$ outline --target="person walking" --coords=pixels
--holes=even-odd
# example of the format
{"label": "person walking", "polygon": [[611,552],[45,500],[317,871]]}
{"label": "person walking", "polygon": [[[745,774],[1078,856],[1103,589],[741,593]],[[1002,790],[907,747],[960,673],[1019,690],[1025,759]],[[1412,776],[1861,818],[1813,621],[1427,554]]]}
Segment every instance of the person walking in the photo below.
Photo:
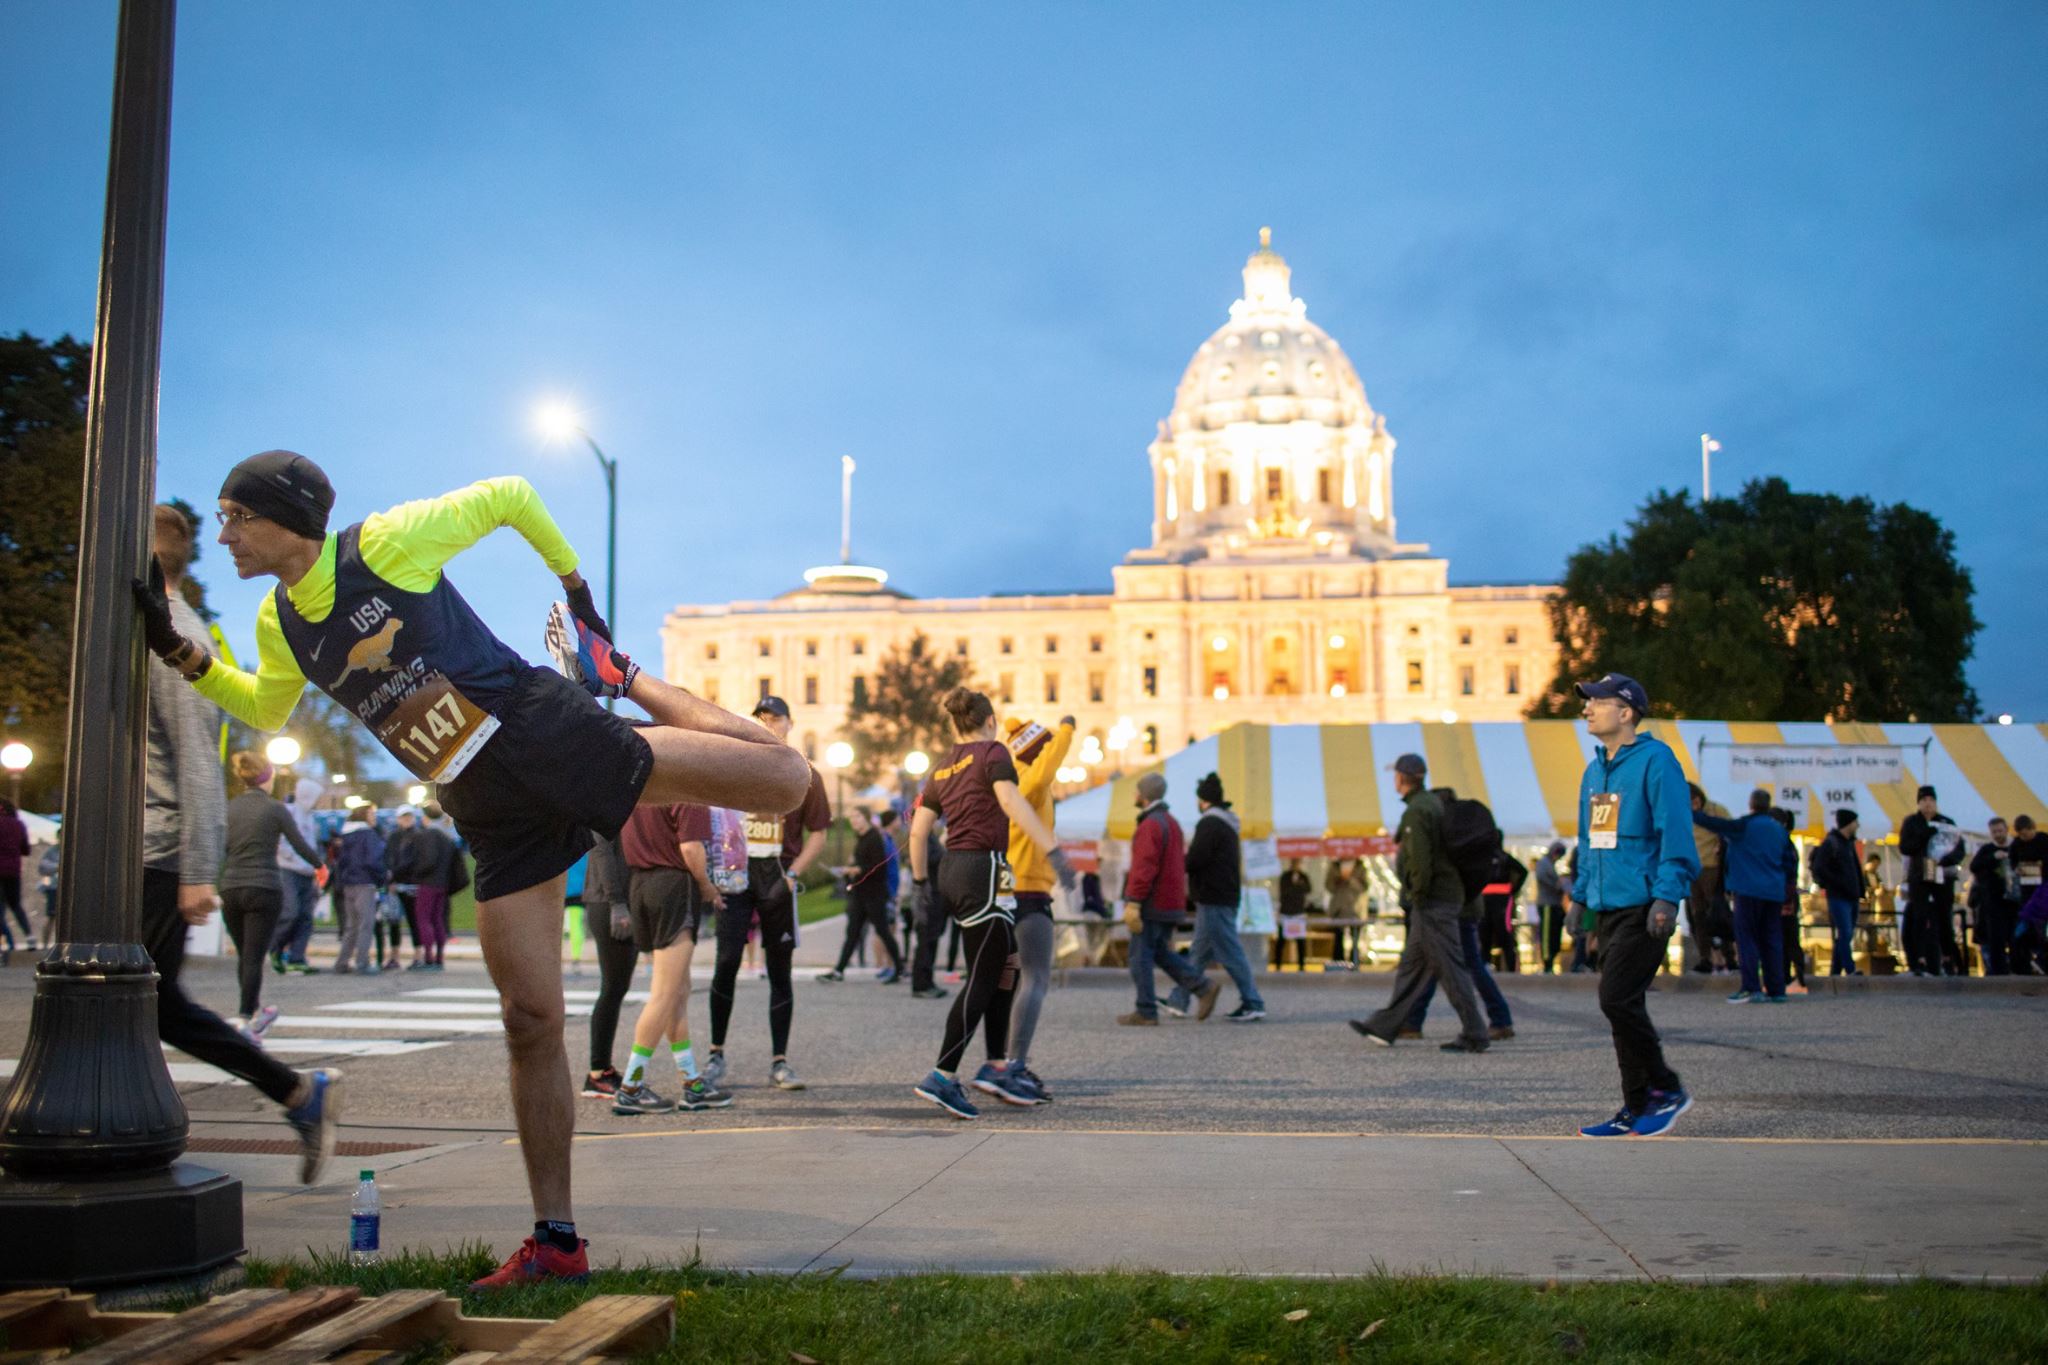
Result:
{"label": "person walking", "polygon": [[1907,864],[1907,899],[1902,936],[1912,976],[1938,976],[1950,973],[1960,956],[1953,946],[1952,921],[1957,870],[1965,859],[1965,843],[1953,820],[1939,811],[1937,792],[1930,784],[1918,788],[1915,812],[1904,819],[1898,831],[1898,847]]}
{"label": "person walking", "polygon": [[[484,480],[440,497],[405,503],[334,533],[327,528],[336,490],[316,462],[289,450],[251,455],[228,472],[217,501],[221,535],[241,579],[276,578],[256,612],[257,667],[251,673],[214,660],[195,624],[176,618],[159,578],[133,584],[148,647],[206,698],[259,731],[281,730],[312,679],[421,781],[432,781],[476,862],[479,937],[505,1023],[512,1107],[535,1216],[534,1232],[479,1288],[588,1274],[587,1250],[575,1230],[571,1184],[574,1092],[565,1050],[560,951],[566,873],[599,834],[615,834],[634,805],[694,801],[777,809],[798,801],[806,777],[801,757],[746,721],[640,670],[612,641],[572,549],[530,484],[517,477]],[[516,529],[559,579],[568,601],[552,603],[543,635],[556,669],[534,668],[486,628],[443,571],[455,556],[503,526]],[[658,722],[641,730],[596,705],[599,698],[630,699]]]}
{"label": "person walking", "polygon": [[372,935],[378,914],[379,895],[388,877],[385,861],[386,841],[375,824],[376,808],[366,803],[351,810],[341,841],[341,851],[334,877],[341,888],[343,917],[340,950],[334,971],[372,973],[383,970],[383,964],[371,962]]}
{"label": "person walking", "polygon": [[[931,773],[911,822],[912,882],[941,901],[949,918],[960,924],[966,949],[966,975],[949,1011],[936,1066],[912,1090],[960,1120],[979,1116],[958,1079],[959,1064],[977,1027],[983,1030],[988,1060],[975,1082],[1011,1105],[1030,1106],[1043,1102],[1027,1077],[1012,1073],[1005,1063],[1017,964],[1014,944],[1015,886],[1007,858],[1010,824],[1019,826],[1043,853],[1061,887],[1071,889],[1076,879],[1066,856],[1020,791],[1012,752],[999,740],[993,705],[983,693],[957,686],[942,701],[959,741]],[[929,833],[942,816],[947,828],[944,857],[935,870],[928,862]]]}
{"label": "person walking", "polygon": [[1581,781],[1575,896],[1598,916],[1601,1009],[1610,1022],[1623,1092],[1623,1106],[1611,1119],[1580,1128],[1581,1135],[1596,1137],[1661,1136],[1692,1105],[1692,1097],[1665,1059],[1660,1038],[1647,1010],[1647,993],[1677,925],[1678,911],[1699,868],[1684,773],[1676,755],[1656,736],[1637,733],[1650,708],[1645,688],[1633,678],[1611,673],[1594,682],[1577,684],[1588,732],[1598,745]]}
{"label": "person walking", "polygon": [[1564,922],[1567,914],[1564,882],[1559,863],[1567,848],[1563,840],[1553,840],[1536,862],[1533,875],[1536,883],[1535,900],[1538,919],[1538,938],[1544,974],[1554,974],[1556,960],[1562,950]]}
{"label": "person walking", "polygon": [[445,969],[445,949],[451,933],[451,897],[456,887],[460,853],[452,836],[440,826],[440,809],[431,803],[422,810],[422,821],[414,833],[413,872],[417,879],[415,887],[415,913],[422,942],[423,970],[440,971]]}
{"label": "person walking", "polygon": [[853,866],[841,870],[848,877],[846,927],[839,956],[834,968],[817,976],[819,981],[841,981],[867,928],[872,927],[890,962],[877,976],[883,984],[892,982],[902,973],[903,959],[890,922],[887,871],[892,860],[890,848],[877,824],[864,808],[856,806],[848,809],[848,820],[856,836]]}
{"label": "person walking", "polygon": [[2003,817],[1993,817],[1988,824],[1989,841],[1978,848],[1969,863],[1972,880],[1968,903],[1974,918],[1973,940],[1977,943],[1986,976],[2003,976],[2011,973],[2011,946],[2019,924],[2019,911],[2023,902],[2018,870],[2014,863],[2010,827]]}
{"label": "person walking", "polygon": [[2021,910],[2008,963],[2015,975],[2048,974],[2048,939],[2040,931],[2040,924],[2025,913],[2048,885],[2048,836],[2037,829],[2035,819],[2029,814],[2021,813],[2012,822],[2012,858],[2021,901]]}
{"label": "person walking", "polygon": [[1797,877],[1797,853],[1783,824],[1773,815],[1771,793],[1760,789],[1751,792],[1748,813],[1737,819],[1724,819],[1699,810],[1691,812],[1691,822],[1727,840],[1727,883],[1735,898],[1735,924],[1741,977],[1738,989],[1727,998],[1729,1003],[1785,1002],[1787,995],[1784,931],[1780,923],[1786,903],[1788,884]]}
{"label": "person walking", "polygon": [[1140,777],[1136,785],[1137,818],[1123,896],[1123,920],[1129,932],[1129,971],[1136,988],[1135,1008],[1117,1019],[1120,1025],[1153,1027],[1158,1025],[1158,1004],[1155,993],[1154,970],[1163,971],[1191,996],[1198,1021],[1208,1019],[1221,992],[1221,981],[1209,981],[1173,944],[1173,933],[1184,920],[1187,904],[1186,846],[1184,833],[1166,805],[1167,784],[1163,775],[1155,770]]}
{"label": "person walking", "polygon": [[22,864],[32,849],[26,826],[12,800],[0,796],[0,938],[4,938],[9,952],[15,946],[8,921],[10,916],[21,926],[25,946],[32,951],[37,947],[36,937],[23,906],[21,894]]}
{"label": "person walking", "polygon": [[[1695,823],[1692,834],[1702,870],[1691,887],[1685,907],[1685,917],[1694,945],[1694,971],[1708,975],[1718,968],[1724,970],[1736,970],[1738,958],[1733,919],[1728,907],[1723,838],[1710,828]],[[1726,808],[1708,799],[1704,790],[1694,783],[1687,784],[1691,809],[1721,820],[1730,817]]]}
{"label": "person walking", "polygon": [[[1220,964],[1239,992],[1240,1005],[1224,1018],[1231,1022],[1253,1022],[1265,1018],[1265,1007],[1236,927],[1242,892],[1242,865],[1240,823],[1217,773],[1205,774],[1195,789],[1199,813],[1184,857],[1188,894],[1198,916],[1189,962],[1201,974],[1212,964]],[[1169,1013],[1184,1017],[1193,1000],[1186,986],[1177,983],[1163,1006]],[[1344,914],[1355,914],[1356,888],[1350,890],[1352,905]],[[1336,914],[1337,889],[1332,890],[1332,914]]]}
{"label": "person walking", "polygon": [[1855,966],[1854,933],[1857,913],[1869,892],[1856,844],[1860,824],[1855,810],[1844,808],[1834,812],[1834,826],[1809,855],[1809,870],[1813,881],[1826,897],[1832,940],[1830,975],[1863,975]]}
{"label": "person walking", "polygon": [[[1057,880],[1051,864],[1026,831],[1011,823],[1006,854],[1017,887],[1014,932],[1020,974],[1011,1009],[1005,1076],[1026,1086],[1042,1103],[1054,1098],[1028,1062],[1051,978],[1054,954],[1053,893]],[[1046,830],[1056,832],[1052,789],[1072,744],[1076,724],[1072,716],[1063,716],[1051,730],[1039,723],[1014,717],[1004,720],[1001,733],[1019,773],[1018,791]],[[995,1094],[979,1075],[975,1087]]]}
{"label": "person walking", "polygon": [[1464,946],[1463,917],[1465,886],[1447,848],[1442,805],[1426,785],[1427,767],[1422,756],[1410,753],[1399,756],[1392,766],[1394,785],[1405,806],[1397,831],[1396,870],[1408,929],[1388,1004],[1365,1020],[1351,1019],[1350,1026],[1374,1045],[1391,1046],[1434,981],[1441,980],[1463,1027],[1459,1037],[1440,1046],[1443,1051],[1484,1052],[1489,1046],[1488,1032],[1481,1015]]}
{"label": "person walking", "polygon": [[581,907],[587,939],[595,948],[600,974],[599,989],[590,1014],[588,1037],[588,1068],[581,1089],[581,1098],[611,1100],[617,1095],[623,1077],[612,1061],[620,1013],[638,963],[630,907],[630,875],[617,838],[600,838],[586,855]]}
{"label": "person walking", "polygon": [[[791,964],[798,936],[798,907],[802,876],[822,853],[833,815],[824,782],[816,767],[796,754],[809,775],[801,801],[782,813],[748,812],[744,821],[749,878],[748,890],[722,895],[723,907],[717,913],[715,968],[709,994],[711,1037],[702,1077],[713,1090],[721,1090],[726,1071],[725,1043],[735,999],[736,984],[752,924],[757,921],[769,986],[770,1082],[775,1088],[794,1091],[806,1088],[787,1058],[794,1006]],[[793,724],[787,703],[773,695],[760,698],[752,713],[754,722],[785,747]]]}
{"label": "person walking", "polygon": [[236,950],[239,991],[238,1015],[227,1022],[260,1041],[279,1013],[274,1006],[263,1006],[260,999],[267,948],[273,941],[283,905],[282,874],[276,859],[280,840],[290,845],[299,857],[310,860],[319,856],[286,809],[270,792],[276,775],[271,765],[254,752],[242,750],[231,756],[231,770],[245,789],[226,805],[224,853],[218,884],[225,927]]}
{"label": "person walking", "polygon": [[[333,1151],[342,1098],[342,1072],[331,1067],[295,1072],[217,1015],[193,1001],[180,984],[189,927],[205,923],[219,904],[216,886],[226,840],[225,794],[218,754],[219,711],[181,682],[178,671],[154,660],[147,667],[147,726],[143,822],[141,935],[157,973],[157,1030],[160,1042],[239,1078],[282,1107],[299,1143],[299,1182],[305,1186],[317,1183]],[[166,616],[195,640],[206,639],[204,624],[178,590],[193,553],[193,524],[180,509],[161,503],[154,510],[154,562],[163,584]]]}
{"label": "person walking", "polygon": [[325,859],[320,855],[314,809],[321,792],[321,784],[309,778],[299,778],[292,789],[286,808],[304,843],[317,851],[313,857],[301,857],[292,842],[280,841],[276,854],[282,892],[282,908],[270,949],[272,969],[280,975],[290,971],[310,975],[320,970],[307,963],[306,953],[315,924],[315,911],[321,891],[318,873]]}
{"label": "person walking", "polygon": [[[651,956],[653,967],[649,996],[636,1023],[629,1063],[613,1098],[613,1114],[624,1116],[730,1107],[733,1097],[703,1080],[693,1053],[687,1016],[691,965],[704,912],[720,909],[725,900],[711,878],[707,846],[713,835],[710,809],[687,803],[661,807],[639,805],[628,819],[620,835],[620,849],[629,871],[629,914],[635,951]],[[646,1065],[666,1038],[682,1086],[676,1101],[657,1094],[646,1081]]]}

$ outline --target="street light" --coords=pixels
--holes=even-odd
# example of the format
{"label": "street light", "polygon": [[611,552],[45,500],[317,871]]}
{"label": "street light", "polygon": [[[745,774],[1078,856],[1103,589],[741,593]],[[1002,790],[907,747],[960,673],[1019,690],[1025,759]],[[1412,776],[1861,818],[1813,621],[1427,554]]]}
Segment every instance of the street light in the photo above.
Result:
{"label": "street light", "polygon": [[285,735],[279,735],[268,742],[265,748],[265,756],[274,768],[283,768],[296,764],[302,755],[302,747],[296,739]]}
{"label": "street light", "polygon": [[1705,432],[1700,436],[1702,463],[1702,503],[1711,500],[1711,455],[1721,449],[1720,443]]}
{"label": "street light", "polygon": [[903,764],[904,770],[913,777],[922,777],[930,768],[930,757],[921,750],[914,750],[905,757]]}
{"label": "street light", "polygon": [[[543,434],[554,440],[567,441],[580,437],[597,459],[605,475],[608,498],[606,620],[615,634],[618,628],[616,599],[617,500],[617,462],[606,455],[583,426],[579,414],[566,403],[553,402],[542,405],[536,412],[536,421]],[[606,698],[607,710],[615,709],[615,698]]]}
{"label": "street light", "polygon": [[348,780],[348,775],[344,773],[336,773],[330,774],[330,780],[333,785],[344,785]]}
{"label": "street light", "polygon": [[406,799],[407,804],[418,806],[423,805],[428,799],[428,788],[423,784],[412,784],[407,788]]}
{"label": "street light", "polygon": [[34,753],[27,744],[16,741],[0,746],[0,768],[4,768],[10,776],[13,804],[19,809],[21,801],[21,791],[22,773],[33,763]]}

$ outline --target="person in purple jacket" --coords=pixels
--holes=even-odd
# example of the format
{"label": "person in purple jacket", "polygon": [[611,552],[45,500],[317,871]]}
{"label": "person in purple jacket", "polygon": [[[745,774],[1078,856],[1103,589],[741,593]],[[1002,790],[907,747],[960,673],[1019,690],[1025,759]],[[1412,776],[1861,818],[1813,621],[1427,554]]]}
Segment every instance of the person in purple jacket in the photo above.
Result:
{"label": "person in purple jacket", "polygon": [[15,944],[8,922],[9,913],[20,923],[28,948],[32,950],[37,946],[35,936],[22,905],[20,892],[22,859],[30,852],[29,836],[13,802],[0,797],[0,943],[5,943],[0,952],[11,953]]}

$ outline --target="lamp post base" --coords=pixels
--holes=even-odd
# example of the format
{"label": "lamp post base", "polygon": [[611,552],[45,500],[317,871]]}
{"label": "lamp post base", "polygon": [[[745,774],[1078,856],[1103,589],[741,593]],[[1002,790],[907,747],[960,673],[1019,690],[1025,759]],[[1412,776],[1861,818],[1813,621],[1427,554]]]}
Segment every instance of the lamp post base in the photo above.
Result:
{"label": "lamp post base", "polygon": [[180,1161],[164,1170],[92,1180],[43,1180],[0,1176],[0,1289],[53,1286],[82,1289],[193,1276],[245,1254],[241,1183],[236,1177]]}

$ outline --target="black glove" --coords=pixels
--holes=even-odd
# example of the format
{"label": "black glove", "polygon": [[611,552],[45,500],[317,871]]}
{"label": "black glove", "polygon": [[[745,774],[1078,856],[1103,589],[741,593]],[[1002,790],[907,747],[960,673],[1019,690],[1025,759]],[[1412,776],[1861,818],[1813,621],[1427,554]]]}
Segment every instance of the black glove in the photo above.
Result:
{"label": "black glove", "polygon": [[1055,848],[1047,856],[1047,862],[1054,872],[1063,891],[1071,892],[1077,884],[1078,879],[1069,859],[1062,848]]}
{"label": "black glove", "polygon": [[914,894],[919,915],[927,924],[936,918],[938,907],[937,894],[930,878],[913,881]]}
{"label": "black glove", "polygon": [[204,655],[178,629],[171,614],[166,583],[160,564],[152,554],[148,582],[131,578],[131,587],[141,614],[146,644],[150,651],[166,663],[182,671],[196,661],[195,654]]}
{"label": "black glove", "polygon": [[1678,907],[1668,900],[1656,899],[1651,902],[1647,919],[1647,928],[1652,935],[1661,939],[1669,939],[1677,926]]}
{"label": "black glove", "polygon": [[613,642],[611,629],[597,610],[588,581],[584,581],[567,593],[567,604],[575,618],[609,644]]}

